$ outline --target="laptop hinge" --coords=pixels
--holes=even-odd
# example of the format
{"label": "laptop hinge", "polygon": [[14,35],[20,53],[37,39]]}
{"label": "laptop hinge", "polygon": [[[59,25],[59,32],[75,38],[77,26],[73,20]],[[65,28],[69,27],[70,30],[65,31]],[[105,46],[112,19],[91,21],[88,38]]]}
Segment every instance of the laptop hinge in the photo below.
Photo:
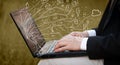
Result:
{"label": "laptop hinge", "polygon": [[43,55],[42,54],[41,55],[38,51],[35,55],[37,56],[35,57],[39,57]]}

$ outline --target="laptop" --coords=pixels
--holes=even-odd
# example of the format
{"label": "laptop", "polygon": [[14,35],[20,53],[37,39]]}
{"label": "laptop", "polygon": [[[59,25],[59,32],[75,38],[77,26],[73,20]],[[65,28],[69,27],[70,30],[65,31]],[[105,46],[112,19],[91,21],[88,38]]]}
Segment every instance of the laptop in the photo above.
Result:
{"label": "laptop", "polygon": [[81,56],[85,56],[87,55],[86,51],[69,51],[67,50],[63,52],[60,52],[56,53],[53,51],[56,44],[57,44],[57,40],[53,40],[46,42],[46,41],[41,33],[38,28],[30,13],[29,12],[27,7],[20,9],[16,11],[10,13],[11,16],[13,20],[16,25],[16,26],[21,34],[26,44],[31,52],[31,55],[32,53],[33,57],[42,58],[54,58],[69,57],[74,57]]}

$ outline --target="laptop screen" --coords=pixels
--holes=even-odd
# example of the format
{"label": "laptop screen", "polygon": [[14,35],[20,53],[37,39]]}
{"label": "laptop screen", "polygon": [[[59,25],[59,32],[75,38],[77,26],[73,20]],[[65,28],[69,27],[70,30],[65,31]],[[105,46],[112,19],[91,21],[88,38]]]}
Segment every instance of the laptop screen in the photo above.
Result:
{"label": "laptop screen", "polygon": [[22,8],[24,9],[21,9],[17,11],[11,13],[11,15],[15,23],[22,35],[27,45],[31,51],[34,56],[41,48],[44,44],[45,42],[44,38],[41,34],[37,27],[37,26],[32,18],[30,13],[28,12],[27,8]]}

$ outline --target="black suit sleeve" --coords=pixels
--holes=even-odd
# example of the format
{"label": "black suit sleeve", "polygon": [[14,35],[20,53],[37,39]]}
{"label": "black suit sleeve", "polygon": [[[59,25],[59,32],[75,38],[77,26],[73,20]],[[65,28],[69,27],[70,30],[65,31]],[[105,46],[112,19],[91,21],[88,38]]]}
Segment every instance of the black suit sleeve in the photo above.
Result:
{"label": "black suit sleeve", "polygon": [[87,43],[87,52],[90,59],[103,59],[108,58],[106,59],[120,58],[120,33],[116,34],[112,34],[105,36],[99,36],[89,37]]}

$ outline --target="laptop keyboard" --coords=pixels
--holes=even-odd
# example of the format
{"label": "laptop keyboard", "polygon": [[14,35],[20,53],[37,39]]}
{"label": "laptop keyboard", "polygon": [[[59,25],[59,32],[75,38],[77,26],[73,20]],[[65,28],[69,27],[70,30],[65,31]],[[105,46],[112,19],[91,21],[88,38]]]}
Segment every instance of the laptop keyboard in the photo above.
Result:
{"label": "laptop keyboard", "polygon": [[57,41],[53,41],[53,43],[51,43],[50,47],[47,52],[48,53],[54,52],[54,48],[57,43]]}
{"label": "laptop keyboard", "polygon": [[43,45],[43,49],[42,47],[40,51],[39,50],[40,55],[41,53],[44,54],[54,52],[54,48],[57,43],[57,40],[52,41],[46,42],[44,46]]}

